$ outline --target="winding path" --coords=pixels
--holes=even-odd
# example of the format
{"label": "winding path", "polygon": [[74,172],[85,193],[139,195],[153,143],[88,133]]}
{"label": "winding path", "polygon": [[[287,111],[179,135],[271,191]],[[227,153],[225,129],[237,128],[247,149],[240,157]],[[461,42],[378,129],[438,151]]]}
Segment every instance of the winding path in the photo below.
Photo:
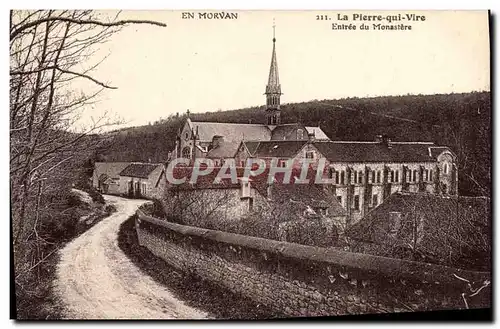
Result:
{"label": "winding path", "polygon": [[128,219],[145,200],[133,200],[110,196],[105,196],[106,201],[116,206],[117,212],[108,217],[68,244],[60,251],[61,259],[57,269],[57,278],[55,284],[55,292],[62,302],[65,310],[65,318],[72,319],[198,319],[207,317],[206,313],[187,306],[177,299],[163,286],[157,283],[133,264],[118,246],[117,235],[121,223]]}

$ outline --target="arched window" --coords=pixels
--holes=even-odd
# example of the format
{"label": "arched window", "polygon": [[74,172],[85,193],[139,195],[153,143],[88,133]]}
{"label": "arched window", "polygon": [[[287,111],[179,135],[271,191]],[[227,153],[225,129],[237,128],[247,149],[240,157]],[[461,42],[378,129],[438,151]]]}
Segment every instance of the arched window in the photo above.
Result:
{"label": "arched window", "polygon": [[191,156],[191,153],[190,148],[191,147],[187,146],[183,148],[182,153],[182,157],[185,158],[189,158],[190,160]]}
{"label": "arched window", "polygon": [[363,173],[364,172],[360,171],[358,173],[358,183],[361,184],[362,184],[363,180]]}

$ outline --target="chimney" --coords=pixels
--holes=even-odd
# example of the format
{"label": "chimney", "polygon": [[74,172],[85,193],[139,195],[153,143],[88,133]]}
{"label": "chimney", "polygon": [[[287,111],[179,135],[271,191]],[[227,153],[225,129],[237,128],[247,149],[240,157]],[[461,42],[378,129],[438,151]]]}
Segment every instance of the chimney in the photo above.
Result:
{"label": "chimney", "polygon": [[217,148],[223,144],[224,142],[224,137],[219,135],[214,135],[212,139],[212,148]]}
{"label": "chimney", "polygon": [[308,143],[314,143],[315,141],[315,131],[313,130],[312,132],[308,132]]}
{"label": "chimney", "polygon": [[272,184],[268,184],[267,187],[267,198],[268,200],[272,200]]}
{"label": "chimney", "polygon": [[385,145],[389,148],[392,148],[392,140],[388,135],[384,134],[380,135],[376,135],[375,137],[375,141],[378,143]]}

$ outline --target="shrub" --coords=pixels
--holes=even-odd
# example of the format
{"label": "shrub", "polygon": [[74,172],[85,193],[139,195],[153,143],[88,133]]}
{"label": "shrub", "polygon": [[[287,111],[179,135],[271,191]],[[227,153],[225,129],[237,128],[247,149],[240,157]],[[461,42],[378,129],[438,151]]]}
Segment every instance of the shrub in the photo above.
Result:
{"label": "shrub", "polygon": [[83,203],[80,197],[74,193],[70,193],[67,198],[67,205],[71,207],[77,207],[81,205]]}
{"label": "shrub", "polygon": [[94,202],[102,204],[105,204],[105,201],[101,193],[100,193],[93,187],[89,187],[86,191],[90,196]]}
{"label": "shrub", "polygon": [[147,203],[140,207],[140,208],[144,213],[153,217],[160,218],[167,218],[167,214],[165,212],[163,205],[161,201],[157,199],[152,199],[152,203]]}

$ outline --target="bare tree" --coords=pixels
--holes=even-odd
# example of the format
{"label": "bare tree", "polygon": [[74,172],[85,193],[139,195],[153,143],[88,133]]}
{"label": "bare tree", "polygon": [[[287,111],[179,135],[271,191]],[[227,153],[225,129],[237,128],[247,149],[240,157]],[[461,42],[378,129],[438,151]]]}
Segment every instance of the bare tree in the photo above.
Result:
{"label": "bare tree", "polygon": [[[10,13],[10,171],[13,238],[16,272],[23,268],[30,268],[29,262],[37,264],[39,260],[26,261],[25,257],[30,253],[29,243],[38,245],[37,227],[41,226],[40,209],[50,207],[50,201],[45,205],[43,197],[49,192],[64,189],[60,184],[63,178],[70,178],[71,172],[101,141],[96,135],[103,127],[117,123],[103,115],[84,127],[76,127],[82,112],[97,101],[99,96],[103,90],[117,88],[92,76],[93,72],[105,58],[96,59],[95,55],[99,47],[124,26],[128,24],[151,24],[161,26],[166,24],[151,21],[119,20],[118,16],[107,18],[96,12],[89,10],[48,10],[16,11]],[[92,92],[84,93],[73,88],[73,82],[83,78],[96,87]]]}
{"label": "bare tree", "polygon": [[[485,266],[490,263],[491,243],[490,237],[491,223],[491,215],[488,198],[458,197],[444,197],[421,194],[416,194],[408,197],[404,196],[392,197],[395,201],[397,197],[398,211],[387,217],[387,211],[376,211],[366,217],[365,224],[370,223],[366,226],[362,225],[352,233],[363,238],[367,237],[375,243],[372,250],[363,250],[367,252],[374,252],[383,256],[396,257],[441,264],[454,267],[471,268],[486,270]],[[361,240],[354,242],[351,246],[353,251],[360,251],[368,246],[361,244]]]}

